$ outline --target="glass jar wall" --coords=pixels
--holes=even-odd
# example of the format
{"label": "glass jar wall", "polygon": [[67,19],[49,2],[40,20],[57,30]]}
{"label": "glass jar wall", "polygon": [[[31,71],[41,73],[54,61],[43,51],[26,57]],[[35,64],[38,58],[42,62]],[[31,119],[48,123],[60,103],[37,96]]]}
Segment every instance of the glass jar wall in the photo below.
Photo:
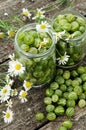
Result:
{"label": "glass jar wall", "polygon": [[[35,24],[30,24],[23,27],[18,31],[15,37],[15,45],[14,43],[16,59],[17,59],[24,65],[26,69],[25,73],[19,76],[20,78],[21,79],[26,80],[30,82],[31,82],[33,87],[40,87],[44,85],[49,83],[53,78],[55,73],[56,64],[55,47],[55,39],[52,34],[51,30],[46,33],[43,32],[39,33],[37,32],[35,28],[36,28],[36,24],[34,23]],[[43,41],[44,38],[46,42],[46,47]]]}

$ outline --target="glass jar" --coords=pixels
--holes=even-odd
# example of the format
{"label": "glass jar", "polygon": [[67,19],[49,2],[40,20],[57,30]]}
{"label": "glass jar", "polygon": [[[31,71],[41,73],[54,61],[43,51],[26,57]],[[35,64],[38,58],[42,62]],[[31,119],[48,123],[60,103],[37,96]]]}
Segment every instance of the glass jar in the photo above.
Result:
{"label": "glass jar", "polygon": [[31,83],[33,87],[39,87],[43,86],[47,84],[53,79],[56,67],[56,63],[55,48],[55,39],[52,34],[51,30],[50,29],[47,33],[51,39],[52,41],[52,43],[49,49],[42,53],[36,54],[29,53],[22,50],[18,42],[18,37],[20,33],[32,30],[35,30],[36,32],[36,23],[32,23],[34,24],[25,25],[24,27],[20,28],[15,37],[15,44],[14,44],[16,59],[18,59],[23,65],[24,67],[25,65],[26,70],[24,74],[20,75],[20,79],[26,80],[30,82]]}
{"label": "glass jar", "polygon": [[65,9],[67,10],[64,10],[60,12],[54,16],[52,24],[53,28],[56,33],[57,42],[56,43],[56,52],[57,66],[59,66],[63,68],[69,68],[74,67],[80,63],[83,59],[85,55],[86,47],[86,21],[85,17],[80,14],[77,12],[70,9]]}

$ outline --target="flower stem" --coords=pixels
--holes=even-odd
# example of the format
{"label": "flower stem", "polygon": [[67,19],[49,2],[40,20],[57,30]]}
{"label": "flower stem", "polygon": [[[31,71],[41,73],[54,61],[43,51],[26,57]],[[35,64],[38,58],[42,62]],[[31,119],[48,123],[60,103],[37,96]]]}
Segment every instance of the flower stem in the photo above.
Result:
{"label": "flower stem", "polygon": [[56,51],[60,57],[62,56],[58,50],[57,48]]}

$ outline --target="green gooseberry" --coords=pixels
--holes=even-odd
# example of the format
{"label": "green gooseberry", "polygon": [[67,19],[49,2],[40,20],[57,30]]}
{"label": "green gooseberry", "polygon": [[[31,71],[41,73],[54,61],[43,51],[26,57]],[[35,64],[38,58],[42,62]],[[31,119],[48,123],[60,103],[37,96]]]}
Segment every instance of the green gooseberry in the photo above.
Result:
{"label": "green gooseberry", "polygon": [[42,112],[37,112],[36,115],[36,120],[40,121],[44,119],[45,116],[44,115]]}
{"label": "green gooseberry", "polygon": [[38,34],[35,30],[31,30],[30,29],[29,34],[35,38],[38,38]]}
{"label": "green gooseberry", "polygon": [[50,88],[53,90],[55,90],[59,88],[59,86],[57,82],[53,82],[50,84]]}
{"label": "green gooseberry", "polygon": [[72,57],[74,62],[79,62],[81,58],[81,57],[80,53],[76,52],[78,53],[74,53],[71,57]]}
{"label": "green gooseberry", "polygon": [[75,80],[77,80],[79,83],[80,85],[82,83],[82,79],[80,77],[76,77]]}
{"label": "green gooseberry", "polygon": [[62,126],[66,127],[67,129],[71,129],[73,124],[72,121],[68,120],[65,120],[62,124]]}
{"label": "green gooseberry", "polygon": [[75,16],[72,14],[68,14],[67,13],[66,18],[68,22],[73,22],[75,20]]}
{"label": "green gooseberry", "polygon": [[55,94],[59,96],[60,97],[62,97],[62,91],[60,89],[56,89],[58,90],[55,90]]}
{"label": "green gooseberry", "polygon": [[64,92],[63,94],[63,98],[68,99],[68,96],[69,92]]}
{"label": "green gooseberry", "polygon": [[67,107],[75,107],[75,100],[69,100],[69,98],[66,102]]}
{"label": "green gooseberry", "polygon": [[64,107],[62,106],[57,106],[54,111],[55,111],[56,115],[63,115],[65,111]]}
{"label": "green gooseberry", "polygon": [[78,105],[81,109],[82,108],[86,106],[86,101],[84,99],[80,99],[78,103]]}
{"label": "green gooseberry", "polygon": [[82,33],[80,31],[76,31],[72,34],[73,36],[73,38],[80,36],[81,36]]}
{"label": "green gooseberry", "polygon": [[60,25],[62,26],[66,24],[67,22],[67,20],[65,19],[61,19],[59,22]]}
{"label": "green gooseberry", "polygon": [[67,79],[65,82],[66,86],[71,86],[72,80],[71,79]]}
{"label": "green gooseberry", "polygon": [[56,21],[60,21],[65,18],[65,15],[60,14],[56,17]]}
{"label": "green gooseberry", "polygon": [[55,108],[55,106],[51,104],[50,104],[46,106],[46,111],[49,112],[53,112]]}
{"label": "green gooseberry", "polygon": [[66,114],[68,117],[72,117],[73,116],[75,112],[74,111],[74,107],[68,107],[66,110]]}
{"label": "green gooseberry", "polygon": [[54,90],[53,90],[49,88],[47,88],[45,92],[46,96],[47,96],[51,97],[54,93]]}
{"label": "green gooseberry", "polygon": [[21,48],[24,52],[28,52],[29,50],[29,46],[25,44],[23,44],[22,43]]}
{"label": "green gooseberry", "polygon": [[58,95],[54,94],[53,96],[52,94],[52,102],[54,102],[54,103],[58,101],[59,99]]}
{"label": "green gooseberry", "polygon": [[44,99],[44,103],[47,105],[51,104],[52,103],[52,99],[49,97],[45,97]]}
{"label": "green gooseberry", "polygon": [[76,70],[72,70],[71,72],[71,76],[75,78],[76,76],[77,78],[78,74]]}
{"label": "green gooseberry", "polygon": [[81,74],[85,73],[85,71],[84,66],[79,66],[77,70],[78,73]]}
{"label": "green gooseberry", "polygon": [[85,93],[81,93],[81,95],[79,95],[79,99],[86,99]]}
{"label": "green gooseberry", "polygon": [[56,75],[62,75],[63,73],[63,69],[57,69]]}
{"label": "green gooseberry", "polygon": [[63,126],[62,126],[57,129],[59,130],[67,130],[67,128]]}
{"label": "green gooseberry", "polygon": [[39,36],[41,39],[46,38],[50,37],[49,36],[46,32],[41,32],[40,31]]}
{"label": "green gooseberry", "polygon": [[80,26],[79,29],[80,32],[84,33],[85,31],[85,27],[84,26]]}
{"label": "green gooseberry", "polygon": [[82,86],[84,91],[86,91],[86,82],[84,82],[83,86]]}
{"label": "green gooseberry", "polygon": [[54,30],[57,32],[61,32],[62,30],[61,25],[59,25],[59,22],[58,24],[56,20],[53,25]]}
{"label": "green gooseberry", "polygon": [[29,49],[29,53],[33,54],[37,54],[38,50],[34,47],[32,47]]}
{"label": "green gooseberry", "polygon": [[78,98],[76,93],[73,91],[71,92],[69,92],[68,99],[73,100],[77,100],[77,98]]}
{"label": "green gooseberry", "polygon": [[65,84],[61,84],[63,85],[60,85],[60,91],[61,89],[63,93],[64,92],[67,90],[67,86]]}
{"label": "green gooseberry", "polygon": [[18,41],[23,41],[26,34],[24,33],[26,32],[21,32],[23,33],[19,33],[18,36]]}
{"label": "green gooseberry", "polygon": [[81,77],[82,81],[85,82],[86,80],[86,74],[82,74]]}
{"label": "green gooseberry", "polygon": [[81,96],[82,90],[81,86],[75,86],[74,88],[74,92],[79,96],[80,94]]}
{"label": "green gooseberry", "polygon": [[80,25],[85,26],[86,22],[82,17],[77,17],[76,21],[77,21]]}
{"label": "green gooseberry", "polygon": [[62,98],[60,98],[58,102],[58,105],[65,106],[66,104],[66,99]]}
{"label": "green gooseberry", "polygon": [[69,79],[70,77],[70,71],[66,70],[65,70],[63,74],[63,78],[65,79]]}
{"label": "green gooseberry", "polygon": [[34,45],[34,47],[38,48],[41,42],[42,42],[40,38],[35,38]]}
{"label": "green gooseberry", "polygon": [[66,23],[62,25],[62,29],[67,31],[71,31],[71,24],[66,22]]}
{"label": "green gooseberry", "polygon": [[73,21],[71,24],[71,31],[75,32],[76,31],[79,29],[79,25],[77,21]]}
{"label": "green gooseberry", "polygon": [[68,92],[72,92],[73,91],[73,87],[72,86],[68,86],[67,90]]}
{"label": "green gooseberry", "polygon": [[65,42],[60,40],[59,43],[58,45],[57,43],[57,48],[58,48],[60,53],[61,53],[63,56],[65,52],[67,47],[66,48],[66,43]]}
{"label": "green gooseberry", "polygon": [[33,44],[34,40],[34,37],[27,33],[26,34],[24,37],[24,43],[28,45],[29,45]]}
{"label": "green gooseberry", "polygon": [[[65,33],[62,34],[62,38],[65,39],[69,37],[70,35],[70,33],[65,30]],[[66,42],[66,44],[67,44],[67,43]]]}
{"label": "green gooseberry", "polygon": [[55,80],[59,85],[64,84],[64,78],[61,76],[56,76],[56,79]]}
{"label": "green gooseberry", "polygon": [[80,85],[78,84],[80,84],[78,80],[74,79],[73,81],[72,79],[72,85],[73,87],[78,86]]}
{"label": "green gooseberry", "polygon": [[56,114],[53,112],[49,112],[46,117],[49,121],[52,121],[56,119]]}

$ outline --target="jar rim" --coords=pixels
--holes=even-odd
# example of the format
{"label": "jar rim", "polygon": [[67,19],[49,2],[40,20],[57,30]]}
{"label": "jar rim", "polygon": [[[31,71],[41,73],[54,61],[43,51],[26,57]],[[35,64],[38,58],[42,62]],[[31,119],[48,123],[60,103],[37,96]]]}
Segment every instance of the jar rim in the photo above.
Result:
{"label": "jar rim", "polygon": [[14,47],[18,49],[22,54],[30,58],[35,58],[42,57],[50,53],[52,50],[55,44],[54,45],[55,41],[55,37],[54,37],[51,29],[50,29],[45,33],[48,33],[52,40],[52,44],[48,50],[46,50],[46,52],[41,53],[37,54],[33,54],[25,52],[19,47],[17,39],[19,33],[25,31],[29,30],[27,31],[31,30],[35,30],[35,28],[33,27],[35,27],[37,23],[33,23],[25,25],[18,30],[15,36],[15,38]]}
{"label": "jar rim", "polygon": [[[72,14],[82,17],[86,22],[86,19],[83,15],[76,11],[71,8],[69,8],[62,10],[62,11],[55,14],[53,18],[55,22],[55,20],[57,15],[62,14],[67,14],[72,13]],[[82,35],[75,38],[69,39],[68,40],[69,42],[74,41],[78,41],[76,40],[82,39],[82,37],[86,35],[86,31],[86,30],[85,30],[84,34],[83,32]],[[53,23],[52,21],[52,25],[53,27]],[[86,28],[86,24],[85,27]]]}

